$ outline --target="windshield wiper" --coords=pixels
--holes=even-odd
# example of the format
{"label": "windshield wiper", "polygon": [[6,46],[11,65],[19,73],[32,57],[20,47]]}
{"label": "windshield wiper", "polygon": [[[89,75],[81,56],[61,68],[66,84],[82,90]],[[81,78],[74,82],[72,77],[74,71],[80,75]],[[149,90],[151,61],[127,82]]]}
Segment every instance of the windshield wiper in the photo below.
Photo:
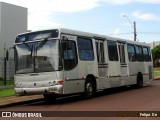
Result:
{"label": "windshield wiper", "polygon": [[32,51],[32,47],[31,49],[30,47],[27,43],[23,42],[26,47],[29,51]]}
{"label": "windshield wiper", "polygon": [[43,47],[46,43],[48,40],[48,38],[45,38],[44,41],[41,42],[35,49],[36,51]]}

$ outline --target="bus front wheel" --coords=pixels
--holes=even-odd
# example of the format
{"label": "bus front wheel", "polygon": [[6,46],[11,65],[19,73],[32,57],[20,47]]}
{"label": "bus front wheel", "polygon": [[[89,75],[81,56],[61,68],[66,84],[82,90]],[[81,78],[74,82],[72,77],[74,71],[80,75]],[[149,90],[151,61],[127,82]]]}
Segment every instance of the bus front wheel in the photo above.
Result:
{"label": "bus front wheel", "polygon": [[91,78],[87,78],[85,84],[85,90],[84,94],[86,99],[88,99],[94,97],[95,93],[95,86],[93,80]]}

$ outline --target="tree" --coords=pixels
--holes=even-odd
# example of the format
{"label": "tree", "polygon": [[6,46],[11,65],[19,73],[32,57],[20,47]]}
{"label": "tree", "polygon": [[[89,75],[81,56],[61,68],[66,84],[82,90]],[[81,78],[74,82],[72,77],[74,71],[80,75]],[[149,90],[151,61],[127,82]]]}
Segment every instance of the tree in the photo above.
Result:
{"label": "tree", "polygon": [[156,46],[156,47],[152,49],[152,53],[153,57],[154,66],[159,67],[160,65],[160,45]]}

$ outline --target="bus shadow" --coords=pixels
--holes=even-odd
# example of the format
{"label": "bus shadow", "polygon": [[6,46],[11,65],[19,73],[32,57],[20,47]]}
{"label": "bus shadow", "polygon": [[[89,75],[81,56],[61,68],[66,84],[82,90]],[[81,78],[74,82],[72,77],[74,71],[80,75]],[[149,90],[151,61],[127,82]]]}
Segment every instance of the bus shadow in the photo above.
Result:
{"label": "bus shadow", "polygon": [[122,86],[124,87],[120,87],[110,88],[106,89],[101,92],[97,92],[96,97],[104,96],[105,95],[109,95],[116,94],[122,92],[126,92],[131,90],[135,90],[136,88],[133,86]]}
{"label": "bus shadow", "polygon": [[[38,102],[34,104],[35,103],[31,104],[35,106],[38,105],[54,105],[67,104],[75,102],[87,100],[85,99],[79,94],[74,94],[76,95],[71,95],[58,97],[58,98],[52,101],[53,100],[47,101],[44,100],[38,103]],[[97,92],[94,98],[92,99],[97,99],[95,98],[105,96],[109,95],[116,94],[123,92],[127,92],[133,90],[139,90],[137,89],[133,86],[128,86],[130,87],[121,87],[111,88],[101,91]],[[142,88],[141,89],[148,87],[150,86],[146,86]],[[92,100],[91,98],[90,100]]]}

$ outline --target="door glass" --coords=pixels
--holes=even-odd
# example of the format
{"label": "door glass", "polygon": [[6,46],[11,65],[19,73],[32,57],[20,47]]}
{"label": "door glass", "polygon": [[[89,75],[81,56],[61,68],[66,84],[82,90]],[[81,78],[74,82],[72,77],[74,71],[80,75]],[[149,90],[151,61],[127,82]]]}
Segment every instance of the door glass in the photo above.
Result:
{"label": "door glass", "polygon": [[119,49],[120,61],[122,63],[126,63],[125,60],[125,53],[124,44],[120,44],[118,45]]}
{"label": "door glass", "polygon": [[62,44],[63,57],[64,61],[64,69],[66,70],[70,70],[74,69],[77,65],[78,61],[77,59],[76,44],[74,41],[63,41]]}
{"label": "door glass", "polygon": [[104,49],[104,43],[101,41],[96,41],[96,52],[97,50],[96,54],[97,52],[97,57],[98,63],[105,63]]}
{"label": "door glass", "polygon": [[104,46],[102,42],[100,42],[100,54],[101,60],[100,58],[101,62],[100,60],[101,63],[105,63],[104,52]]}

